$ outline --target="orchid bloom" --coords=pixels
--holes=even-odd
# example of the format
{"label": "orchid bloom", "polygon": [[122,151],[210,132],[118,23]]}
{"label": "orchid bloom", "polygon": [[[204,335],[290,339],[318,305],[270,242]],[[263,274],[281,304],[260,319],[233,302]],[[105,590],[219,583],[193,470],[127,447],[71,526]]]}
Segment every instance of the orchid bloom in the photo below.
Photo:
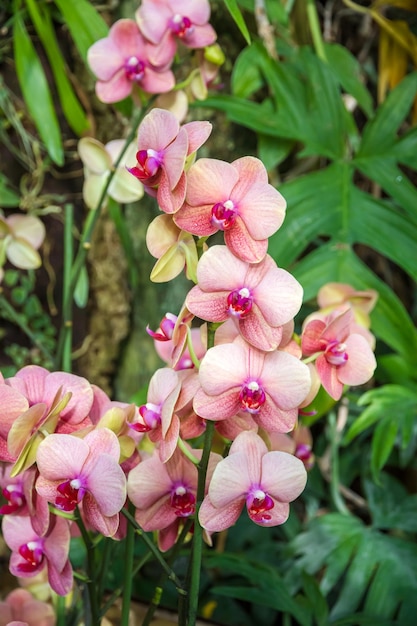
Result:
{"label": "orchid bloom", "polygon": [[38,472],[36,467],[32,467],[14,477],[10,476],[13,468],[12,464],[8,464],[0,468],[0,486],[6,503],[0,506],[0,515],[21,515],[30,517],[33,528],[38,534],[42,535],[48,530],[50,514],[47,501],[38,494],[34,487]]}
{"label": "orchid bloom", "polygon": [[5,542],[12,551],[9,567],[11,573],[15,576],[23,578],[33,577],[45,568],[47,569],[49,584],[58,595],[67,595],[71,590],[73,583],[72,567],[68,557],[70,542],[70,528],[68,520],[57,516],[51,516],[50,526],[45,534],[41,536],[34,531],[29,517],[9,515],[3,518],[2,531]]}
{"label": "orchid bloom", "polygon": [[[128,478],[128,497],[136,508],[135,516],[136,520],[145,531],[158,531],[158,545],[162,551],[168,550],[175,542],[182,523],[195,513],[198,477],[197,467],[177,448],[172,456],[166,463],[162,462],[157,452],[143,461],[130,472]],[[209,482],[215,466],[221,457],[217,454],[211,453],[209,461],[206,484]],[[201,456],[202,450],[192,450],[193,455],[199,460]]]}
{"label": "orchid bloom", "polygon": [[4,218],[0,213],[0,271],[6,259],[19,269],[36,269],[41,266],[42,262],[40,255],[37,251],[43,243],[45,236],[45,228],[41,220],[35,216],[14,214]]}
{"label": "orchid bloom", "polygon": [[363,384],[371,378],[376,366],[376,360],[368,341],[360,334],[352,331],[351,325],[353,318],[353,312],[349,309],[340,315],[336,311],[325,319],[313,319],[306,324],[303,330],[301,341],[303,354],[307,357],[317,355],[315,363],[319,377],[324,388],[334,400],[339,400],[342,395],[344,385],[358,385]]}
{"label": "orchid bloom", "polygon": [[167,461],[173,454],[177,444],[180,428],[178,416],[174,412],[175,407],[181,388],[181,383],[179,378],[177,372],[169,368],[161,368],[156,371],[150,380],[147,397],[147,403],[139,407],[139,415],[137,420],[129,424],[131,428],[143,433],[148,433],[150,440],[155,443],[159,442],[159,449],[162,460]]}
{"label": "orchid bloom", "polygon": [[155,50],[156,56],[150,56],[152,62],[165,63],[175,56],[178,40],[189,49],[202,48],[213,44],[216,39],[216,33],[208,22],[210,17],[210,6],[208,0],[143,0],[135,15],[140,29],[146,39],[155,44],[160,44]]}
{"label": "orchid bloom", "polygon": [[158,260],[152,270],[150,277],[151,281],[156,282],[166,282],[171,280],[180,274],[185,266],[187,279],[197,282],[196,271],[198,260],[198,255],[195,241],[192,235],[179,229],[173,221],[171,215],[158,215],[149,225],[146,236],[146,242],[149,252]]}
{"label": "orchid bloom", "polygon": [[352,308],[354,316],[355,322],[366,328],[370,328],[370,323],[369,314],[375,306],[378,296],[377,292],[371,289],[364,291],[357,291],[350,285],[342,283],[328,283],[321,287],[317,295],[317,301],[322,313],[328,314],[335,309],[339,309],[347,304]]}
{"label": "orchid bloom", "polygon": [[[125,143],[123,139],[111,141],[105,145],[90,137],[83,137],[78,144],[78,152],[84,167],[83,199],[89,209],[94,210],[98,207],[103,191],[107,183],[107,180],[117,161]],[[143,197],[144,192],[142,184],[131,176],[126,168],[126,164],[134,159],[135,147],[132,143],[126,151],[119,164],[107,190],[107,195],[118,203],[131,203],[137,201]]]}
{"label": "orchid bloom", "polygon": [[126,497],[126,480],[123,470],[119,467],[120,447],[116,434],[106,428],[100,428],[89,433],[83,439],[70,435],[51,434],[39,446],[37,454],[37,463],[40,475],[36,482],[36,491],[57,508],[67,512],[72,512],[82,502],[83,515],[88,525],[106,536],[112,536],[116,533],[119,523],[119,513],[124,505]]}
{"label": "orchid bloom", "polygon": [[268,242],[268,238],[278,230],[282,224],[285,216],[286,202],[279,192],[269,184],[266,168],[260,160],[254,157],[248,156],[236,160],[230,164],[221,160],[204,158],[198,160],[187,173],[187,191],[184,205],[173,218],[178,227],[200,237],[212,235],[219,230],[223,230],[226,245],[234,255],[248,263],[258,263],[266,256]]}
{"label": "orchid bloom", "polygon": [[186,178],[185,174],[186,160],[206,141],[211,131],[211,124],[207,122],[189,122],[181,127],[175,115],[169,111],[162,109],[154,108],[146,115],[139,128],[138,135],[138,150],[136,156],[137,162],[136,166],[127,168],[131,174],[140,180],[143,184],[147,193],[156,196],[160,209],[167,213],[175,213],[184,203],[186,188]]}
{"label": "orchid bloom", "polygon": [[268,432],[287,432],[293,429],[297,419],[299,406],[309,392],[311,382],[308,367],[292,355],[282,351],[266,352],[260,351],[246,343],[242,338],[238,337],[232,344],[221,344],[209,349],[201,362],[199,373],[201,388],[196,394],[194,400],[194,409],[199,416],[212,420],[224,420],[232,417],[241,411],[248,412],[257,424]]}
{"label": "orchid bloom", "polygon": [[301,307],[303,291],[301,286],[291,274],[277,267],[272,258],[268,255],[258,264],[249,264],[234,256],[226,246],[214,245],[203,254],[197,266],[197,284],[188,294],[186,300],[187,307],[194,315],[211,322],[223,322],[230,317],[236,322],[243,337],[252,345],[261,350],[267,351],[274,350],[279,346],[282,336],[282,326],[293,318]]}
{"label": "orchid bloom", "polygon": [[231,446],[228,457],[220,461],[215,469],[209,485],[208,493],[201,506],[199,513],[199,522],[209,532],[222,531],[235,524],[242,510],[245,505],[250,520],[261,526],[276,526],[285,522],[289,514],[289,503],[299,496],[305,487],[307,475],[303,463],[293,455],[279,451],[269,451],[263,440],[254,432],[249,431],[240,433]]}
{"label": "orchid bloom", "polygon": [[103,103],[111,103],[120,101],[129,96],[134,87],[140,87],[145,93],[156,94],[169,91],[175,86],[175,79],[168,67],[173,58],[166,58],[163,64],[159,63],[156,67],[150,59],[156,56],[156,46],[144,39],[135,21],[128,19],[119,19],[110,29],[108,36],[94,43],[89,49],[87,59],[92,72],[97,76],[96,91],[97,96]]}
{"label": "orchid bloom", "polygon": [[[44,435],[61,429],[69,433],[86,423],[93,399],[93,392],[90,385],[86,379],[66,372],[50,372],[41,366],[30,365],[19,370],[15,376],[0,383],[0,452],[4,454],[2,460],[15,461],[14,475],[30,467],[35,461],[37,448]],[[38,433],[42,427],[43,434]]]}
{"label": "orchid bloom", "polygon": [[18,588],[10,592],[3,601],[0,601],[0,626],[10,626],[10,624],[19,624],[23,623],[29,626],[55,626],[56,618],[53,608],[50,604],[37,599],[27,590]]}

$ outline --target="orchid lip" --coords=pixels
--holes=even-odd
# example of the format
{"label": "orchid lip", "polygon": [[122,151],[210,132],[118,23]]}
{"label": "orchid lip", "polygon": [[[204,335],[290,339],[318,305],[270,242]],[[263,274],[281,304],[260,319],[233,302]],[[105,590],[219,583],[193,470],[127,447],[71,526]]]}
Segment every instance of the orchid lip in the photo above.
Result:
{"label": "orchid lip", "polygon": [[234,317],[241,319],[249,314],[252,309],[253,303],[253,299],[250,290],[245,287],[240,288],[242,289],[237,289],[229,293],[227,300],[228,307],[227,309],[228,313]]}
{"label": "orchid lip", "polygon": [[186,39],[192,35],[195,29],[194,25],[188,17],[176,14],[170,19],[169,23],[172,33],[181,39]]}
{"label": "orchid lip", "polygon": [[195,504],[196,500],[195,497],[183,484],[178,485],[172,490],[170,503],[174,510],[176,517],[188,517],[195,512]]}
{"label": "orchid lip", "polygon": [[124,67],[127,78],[133,82],[139,83],[143,79],[145,71],[145,66],[144,62],[139,59],[135,56],[130,56],[125,62]]}
{"label": "orchid lip", "polygon": [[339,343],[333,340],[328,346],[325,352],[325,357],[328,363],[332,365],[339,366],[345,364],[348,359],[348,355],[346,351],[347,347],[345,343]]}
{"label": "orchid lip", "polygon": [[212,208],[211,215],[211,221],[212,225],[221,230],[228,230],[232,227],[236,220],[237,212],[234,204],[232,200],[228,200],[224,202],[219,202],[215,204]]}
{"label": "orchid lip", "polygon": [[252,414],[257,414],[266,400],[266,396],[264,391],[257,381],[252,380],[247,383],[243,386],[239,395],[239,399],[243,410]]}
{"label": "orchid lip", "polygon": [[263,523],[270,521],[272,516],[266,512],[274,508],[274,502],[272,498],[260,488],[253,489],[248,495],[246,502],[249,516],[254,522]]}

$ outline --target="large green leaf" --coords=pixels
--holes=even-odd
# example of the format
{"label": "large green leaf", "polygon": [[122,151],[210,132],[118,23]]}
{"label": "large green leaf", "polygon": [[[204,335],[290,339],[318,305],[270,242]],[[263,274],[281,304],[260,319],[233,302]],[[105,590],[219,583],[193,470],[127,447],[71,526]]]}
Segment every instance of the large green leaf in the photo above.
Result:
{"label": "large green leaf", "polygon": [[62,14],[77,48],[84,61],[86,61],[88,49],[99,39],[106,37],[109,29],[106,23],[91,3],[87,0],[53,0]]}
{"label": "large green leaf", "polygon": [[[349,515],[335,514],[322,515],[311,522],[308,529],[294,540],[293,545],[298,558],[297,567],[312,574],[320,572],[320,588],[333,604],[330,615],[332,623],[343,623],[342,619],[360,610],[377,624],[395,618],[400,606],[404,619],[400,626],[414,626],[417,607],[417,546],[409,541],[381,533],[375,529],[364,525],[359,519]],[[328,578],[328,570],[333,570],[332,579]],[[342,560],[344,568],[339,567]]]}
{"label": "large green leaf", "polygon": [[30,16],[43,45],[53,72],[63,112],[67,120],[69,125],[76,134],[80,135],[87,129],[88,125],[87,117],[76,96],[67,75],[65,63],[57,42],[50,14],[47,8],[41,6],[33,0],[26,0]]}
{"label": "large green leaf", "polygon": [[64,155],[61,134],[52,98],[41,62],[27,32],[21,16],[17,11],[15,16],[13,33],[14,53],[18,80],[29,112],[35,123],[40,136],[52,160],[58,165],[64,165]]}
{"label": "large green leaf", "polygon": [[367,501],[371,510],[373,527],[385,530],[392,529],[399,529],[413,533],[417,533],[417,494],[410,495],[406,489],[398,480],[386,473],[382,473],[380,477],[380,485],[368,479],[364,481],[365,492]]}
{"label": "large green leaf", "polygon": [[366,126],[364,130],[362,142],[357,156],[361,158],[367,156],[377,155],[382,153],[389,149],[395,141],[398,129],[408,113],[415,98],[417,90],[417,72],[413,72],[401,81],[401,82],[389,95],[384,102],[378,109],[374,117]]}

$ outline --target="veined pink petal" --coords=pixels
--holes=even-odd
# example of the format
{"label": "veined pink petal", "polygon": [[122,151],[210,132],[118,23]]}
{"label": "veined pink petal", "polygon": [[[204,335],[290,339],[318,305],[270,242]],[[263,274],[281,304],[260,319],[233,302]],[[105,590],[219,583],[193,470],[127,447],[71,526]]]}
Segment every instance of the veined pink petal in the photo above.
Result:
{"label": "veined pink petal", "polygon": [[51,517],[51,525],[46,536],[44,546],[44,551],[49,563],[47,565],[51,564],[59,571],[63,570],[68,559],[68,555],[70,543],[70,522],[62,517],[56,516]]}
{"label": "veined pink petal", "polygon": [[[246,286],[246,277],[248,273],[249,266],[236,257],[228,250],[226,246],[218,245],[214,245],[207,250],[202,256],[197,267],[197,274],[198,284],[201,289],[207,292],[224,291],[229,291]],[[224,271],[227,266],[227,272]]]}
{"label": "veined pink petal", "polygon": [[69,435],[55,434],[51,434],[43,440],[39,446],[37,453],[37,463],[40,474],[49,481],[54,481],[62,479],[69,479],[78,475],[91,450],[87,443],[78,437]]}
{"label": "veined pink petal", "polygon": [[302,303],[303,289],[297,280],[288,272],[279,268],[271,268],[266,274],[263,279],[253,290],[253,295],[257,304],[260,308],[265,319],[271,326],[280,326],[291,320],[299,311]]}
{"label": "veined pink petal", "polygon": [[246,156],[235,160],[232,164],[234,168],[238,171],[239,177],[239,181],[235,189],[239,189],[239,196],[244,196],[255,183],[268,184],[268,174],[264,164],[260,159],[252,156]]}
{"label": "veined pink petal", "polygon": [[125,60],[121,52],[114,42],[107,38],[103,38],[94,43],[88,50],[87,61],[92,71],[100,81],[107,81],[111,79],[118,70],[122,67]]}
{"label": "veined pink petal", "polygon": [[176,213],[182,206],[185,198],[186,190],[186,177],[184,171],[181,175],[178,183],[174,189],[171,190],[168,179],[162,172],[157,192],[157,201],[161,210],[162,210],[166,213],[171,214]]}
{"label": "veined pink petal", "polygon": [[349,385],[358,385],[363,384],[371,378],[376,367],[376,362],[374,354],[367,341],[363,336],[356,334],[352,334],[347,338],[345,342],[348,355],[348,360],[342,365],[337,368],[337,376],[342,383]]}
{"label": "veined pink petal", "polygon": [[142,60],[147,59],[146,48],[146,43],[135,21],[128,19],[120,19],[114,23],[109,32],[109,39],[117,48],[120,52],[124,61],[130,57],[135,56]]}
{"label": "veined pink petal", "polygon": [[149,65],[145,70],[144,76],[141,82],[142,89],[148,93],[153,94],[168,92],[174,88],[175,84],[175,78],[171,70],[157,71],[153,70]]}
{"label": "veined pink petal", "polygon": [[336,339],[340,342],[344,342],[350,333],[350,325],[353,320],[353,313],[351,309],[348,309],[340,315],[338,315],[328,324],[326,328],[322,334],[322,339],[332,341]]}
{"label": "veined pink petal", "polygon": [[[124,504],[126,497],[126,476],[116,460],[112,457],[106,454],[100,454],[97,458],[94,467],[90,470],[87,480],[87,489],[95,500],[102,514],[106,516],[112,516],[119,513]],[[87,502],[83,502],[83,510],[86,512],[88,508]]]}
{"label": "veined pink petal", "polygon": [[282,337],[282,327],[273,327],[268,324],[257,304],[254,304],[252,309],[249,315],[239,320],[239,328],[242,335],[251,345],[260,350],[265,351],[269,351],[276,350],[280,344]]}
{"label": "veined pink petal", "polygon": [[216,159],[203,158],[197,160],[188,172],[187,177],[188,181],[186,203],[195,207],[206,205],[210,205],[210,210],[215,203],[227,201],[230,197],[231,192],[238,180],[238,174],[235,168],[230,164],[224,161]]}
{"label": "veined pink petal", "polygon": [[236,500],[240,500],[245,497],[251,487],[252,483],[259,483],[260,479],[260,468],[261,456],[254,451],[254,463],[250,463],[250,467],[254,470],[251,473],[248,462],[247,453],[250,457],[251,450],[246,449],[242,452],[237,452],[228,456],[219,463],[216,467],[209,485],[209,489],[208,493],[212,504],[217,508],[222,508],[227,506]]}
{"label": "veined pink petal", "polygon": [[145,37],[155,44],[159,43],[167,29],[168,25],[168,21],[172,13],[170,7],[164,2],[156,1],[158,2],[151,1],[153,2],[143,2],[137,11],[135,15],[138,25]]}
{"label": "veined pink petal", "polygon": [[244,344],[235,343],[229,344],[223,344],[215,347],[208,350],[201,363],[199,374],[200,383],[203,389],[207,394],[217,396],[226,391],[242,386],[249,373],[247,369],[247,350]]}
{"label": "veined pink petal", "polygon": [[85,520],[88,526],[90,526],[103,535],[111,537],[115,535],[119,526],[119,514],[117,513],[111,516],[104,515],[99,505],[91,494],[87,492],[84,497],[82,509]]}
{"label": "veined pink petal", "polygon": [[321,382],[324,388],[333,399],[338,400],[341,398],[343,391],[343,383],[339,380],[336,366],[329,364],[323,354],[316,359],[315,365]]}
{"label": "veined pink petal", "polygon": [[309,356],[317,352],[324,351],[325,347],[325,342],[322,342],[321,339],[323,332],[326,327],[326,323],[321,320],[316,320],[316,319],[307,323],[307,324],[303,330],[302,337],[302,351],[304,355]]}
{"label": "veined pink petal", "polygon": [[26,397],[31,405],[44,401],[44,386],[46,377],[50,375],[49,371],[42,367],[34,365],[30,365],[24,367],[18,371],[14,378],[8,379],[8,384],[13,387],[17,387]]}
{"label": "veined pink petal", "polygon": [[242,408],[239,399],[239,393],[241,388],[240,385],[215,396],[206,394],[201,388],[196,394],[193,405],[196,413],[203,418],[217,421],[232,417],[234,415]]}
{"label": "veined pink petal", "polygon": [[82,421],[88,414],[93,402],[93,392],[90,384],[85,378],[75,375],[62,372],[54,372],[45,377],[44,397],[44,401],[50,405],[54,399],[57,392],[61,387],[63,394],[70,392],[71,397],[68,403],[60,414],[63,420],[76,424]]}
{"label": "veined pink petal", "polygon": [[135,519],[145,531],[160,530],[167,527],[178,519],[173,508],[170,504],[170,495],[168,494],[146,509],[137,509],[135,513]]}
{"label": "veined pink petal", "polygon": [[285,217],[286,202],[282,196],[272,185],[255,183],[242,196],[237,184],[233,192],[233,197],[236,197],[239,208],[239,212],[251,236],[258,241],[269,237],[277,231],[281,226]]}
{"label": "veined pink petal", "polygon": [[183,127],[187,134],[188,138],[188,155],[193,153],[204,144],[210,135],[212,130],[212,124],[207,121],[195,121],[186,123]]}
{"label": "veined pink petal", "polygon": [[165,463],[171,458],[174,453],[176,449],[180,432],[180,421],[177,415],[174,414],[171,420],[168,428],[164,436],[164,439],[161,440],[159,444],[159,452],[161,461]]}
{"label": "veined pink petal", "polygon": [[138,146],[139,150],[146,150],[151,149],[159,152],[165,149],[177,136],[180,128],[179,123],[175,116],[170,112],[163,109],[155,108],[148,113],[139,127],[138,134]]}
{"label": "veined pink petal", "polygon": [[209,532],[220,532],[234,525],[238,520],[246,500],[243,497],[241,500],[232,502],[227,506],[220,508],[214,507],[210,500],[209,496],[206,496],[199,510],[199,520],[201,525]]}
{"label": "veined pink petal", "polygon": [[249,233],[246,223],[240,215],[238,215],[232,228],[224,232],[225,243],[235,256],[248,263],[258,263],[264,259],[267,253],[268,245],[268,239],[255,240]]}
{"label": "veined pink petal", "polygon": [[128,497],[137,508],[143,509],[147,510],[161,498],[170,492],[172,482],[164,466],[159,459],[159,455],[155,452],[153,456],[141,462],[129,472],[127,490],[128,488]]}
{"label": "veined pink petal", "polygon": [[195,25],[193,33],[187,38],[182,40],[182,43],[188,48],[203,48],[209,46],[215,42],[217,37],[216,32],[210,24],[206,24],[202,26]]}
{"label": "veined pink petal", "polygon": [[51,587],[55,593],[61,596],[65,596],[69,594],[73,586],[73,572],[71,564],[68,559],[64,567],[61,571],[57,571],[51,563],[48,567],[48,580]]}
{"label": "veined pink petal", "polygon": [[307,479],[307,475],[303,462],[288,452],[272,451],[264,455],[261,462],[262,468],[261,473],[262,477],[261,482],[263,490],[276,499],[281,502],[291,502],[301,494],[305,487]]}
{"label": "veined pink petal", "polygon": [[124,69],[118,71],[107,81],[97,81],[95,89],[97,97],[104,103],[111,103],[120,101],[129,96],[132,90],[133,84],[126,76]]}
{"label": "veined pink petal", "polygon": [[7,384],[0,383],[0,437],[6,438],[11,427],[16,419],[29,408],[28,400],[17,390]]}
{"label": "veined pink petal", "polygon": [[228,318],[227,303],[228,291],[219,291],[215,293],[202,291],[198,285],[195,285],[187,295],[186,300],[187,308],[196,316],[204,320],[212,322],[220,322],[224,321]]}
{"label": "veined pink petal", "polygon": [[164,552],[170,549],[174,545],[177,540],[180,522],[180,518],[177,517],[176,521],[175,521],[166,528],[162,529],[158,532],[158,546],[161,551]]}
{"label": "veined pink petal", "polygon": [[175,402],[179,394],[180,388],[180,381],[177,372],[167,367],[165,368],[161,368],[155,372],[151,379],[148,390],[147,401],[154,404],[160,404],[166,400],[171,393],[175,393],[176,395]]}
{"label": "veined pink petal", "polygon": [[198,236],[208,236],[214,233],[219,229],[211,223],[211,210],[214,204],[197,206],[192,206],[185,202],[179,210],[173,217],[175,222],[179,228]]}
{"label": "veined pink petal", "polygon": [[262,383],[270,396],[279,408],[286,410],[292,409],[298,406],[306,398],[311,386],[311,380],[309,370],[307,366],[292,355],[282,351],[276,351],[278,352],[268,353],[265,359],[264,368],[262,376]]}
{"label": "veined pink petal", "polygon": [[254,415],[254,419],[259,426],[262,429],[269,433],[279,432],[280,433],[287,433],[293,430],[296,424],[298,416],[298,407],[290,410],[283,410],[278,407],[266,393],[266,400],[258,414]]}
{"label": "veined pink petal", "polygon": [[162,165],[168,180],[170,189],[173,190],[177,185],[183,172],[188,148],[188,135],[184,128],[181,128],[173,141],[165,148],[163,165]]}

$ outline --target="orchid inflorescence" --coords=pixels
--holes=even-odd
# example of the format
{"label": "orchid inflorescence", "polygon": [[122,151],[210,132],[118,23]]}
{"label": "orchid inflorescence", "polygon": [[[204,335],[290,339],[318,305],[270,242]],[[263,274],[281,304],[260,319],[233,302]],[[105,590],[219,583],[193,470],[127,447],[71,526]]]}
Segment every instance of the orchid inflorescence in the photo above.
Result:
{"label": "orchid inflorescence", "polygon": [[[181,312],[167,313],[157,330],[146,329],[165,364],[150,379],[146,403],[140,406],[111,400],[103,390],[74,373],[52,372],[35,365],[26,366],[0,383],[0,483],[6,503],[1,507],[3,536],[11,551],[10,570],[16,577],[29,578],[45,570],[51,588],[59,595],[67,595],[73,587],[73,573],[69,555],[70,538],[78,524],[83,534],[95,533],[121,541],[126,535],[126,519],[120,513],[130,503],[137,524],[145,531],[156,531],[159,550],[163,552],[173,547],[188,520],[203,530],[207,543],[212,543],[212,534],[234,526],[243,509],[255,524],[274,527],[287,521],[290,503],[301,494],[314,461],[311,436],[298,416],[311,405],[321,385],[334,401],[341,398],[345,385],[360,385],[371,379],[375,366],[368,314],[375,301],[375,293],[357,292],[348,285],[328,284],[319,293],[320,310],[305,320],[300,337],[294,333],[294,318],[302,306],[303,290],[299,282],[267,253],[269,238],[279,230],[285,218],[286,200],[268,181],[267,169],[259,159],[248,155],[229,163],[215,158],[196,158],[196,152],[208,139],[212,129],[209,121],[180,122],[174,112],[158,107],[151,109],[140,124],[135,144],[113,172],[120,142],[103,145],[90,138],[81,139],[79,152],[86,169],[85,195],[87,207],[94,208],[110,175],[108,194],[120,201],[138,200],[144,192],[155,198],[161,212],[149,226],[146,240],[150,252],[157,260],[150,278],[157,283],[171,280],[183,271],[196,284],[187,292]],[[180,2],[184,14],[176,13],[173,0],[143,0],[135,21],[124,19],[113,24],[108,37],[95,43],[89,53],[89,65],[97,77],[97,96],[104,102],[116,102],[134,91],[134,98],[171,91],[176,83],[171,68],[178,41],[190,48],[202,48],[215,42],[207,0]],[[223,243],[208,244],[210,235],[223,232]],[[214,431],[217,451],[211,450]]]}

